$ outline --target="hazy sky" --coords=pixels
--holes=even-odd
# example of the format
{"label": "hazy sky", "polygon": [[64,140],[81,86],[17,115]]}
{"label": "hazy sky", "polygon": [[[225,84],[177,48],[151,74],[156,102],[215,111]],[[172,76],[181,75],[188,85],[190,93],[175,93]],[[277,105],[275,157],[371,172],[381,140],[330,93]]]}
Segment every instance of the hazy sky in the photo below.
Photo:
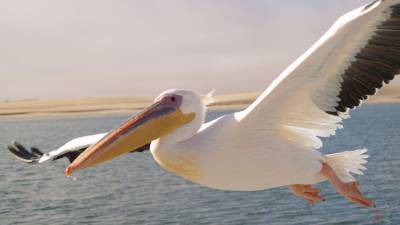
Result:
{"label": "hazy sky", "polygon": [[203,93],[215,88],[218,94],[246,91],[263,90],[279,73],[323,34],[339,15],[370,1],[366,0],[160,0],[156,1],[110,0],[18,0],[1,0],[0,5],[0,99],[65,98],[112,96],[155,95],[167,88],[184,88]]}

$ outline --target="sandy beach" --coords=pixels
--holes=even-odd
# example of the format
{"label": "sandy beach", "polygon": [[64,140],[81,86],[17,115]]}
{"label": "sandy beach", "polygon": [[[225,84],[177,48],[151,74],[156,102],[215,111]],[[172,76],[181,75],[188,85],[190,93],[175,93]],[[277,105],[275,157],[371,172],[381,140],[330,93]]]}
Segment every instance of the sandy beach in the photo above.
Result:
{"label": "sandy beach", "polygon": [[[109,114],[118,114],[129,113],[140,110],[150,104],[152,100],[152,97],[101,97],[97,98],[70,99],[48,100],[38,100],[34,99],[30,100],[8,101],[0,101],[0,118],[14,118],[37,117],[60,116],[90,115]],[[262,92],[250,92],[248,93],[243,93],[214,96],[215,101],[209,105],[210,110],[217,110],[240,109],[244,108],[250,104]],[[371,97],[366,103],[369,104],[392,103],[400,103],[400,86],[388,86],[379,91],[379,93],[375,96]]]}

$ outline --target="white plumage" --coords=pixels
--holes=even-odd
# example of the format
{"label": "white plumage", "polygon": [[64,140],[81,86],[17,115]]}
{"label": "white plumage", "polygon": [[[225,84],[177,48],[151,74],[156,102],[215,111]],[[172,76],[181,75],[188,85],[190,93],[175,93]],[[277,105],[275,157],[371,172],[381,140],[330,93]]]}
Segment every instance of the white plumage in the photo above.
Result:
{"label": "white plumage", "polygon": [[90,146],[97,142],[107,135],[107,133],[102,133],[98,134],[86,136],[85,136],[73,139],[69,141],[57,149],[48,153],[44,154],[38,161],[38,163],[42,163],[47,161],[52,160],[58,156],[59,156],[66,153],[76,151],[83,149],[85,149]]}

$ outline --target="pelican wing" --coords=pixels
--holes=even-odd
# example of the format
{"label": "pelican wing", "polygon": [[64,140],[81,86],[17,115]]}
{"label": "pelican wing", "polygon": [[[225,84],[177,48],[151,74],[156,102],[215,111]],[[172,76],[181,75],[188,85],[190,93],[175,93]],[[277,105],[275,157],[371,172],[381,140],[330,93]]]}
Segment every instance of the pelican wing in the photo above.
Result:
{"label": "pelican wing", "polygon": [[40,150],[34,147],[31,147],[30,150],[26,148],[21,144],[14,141],[12,144],[7,146],[7,149],[18,159],[25,162],[30,163],[41,163],[46,162],[52,160],[56,160],[64,157],[68,158],[71,163],[83,150],[84,150],[91,145],[97,142],[103,138],[107,133],[97,134],[93,135],[85,136],[73,139],[69,141],[57,149],[49,152],[48,153],[44,153]]}
{"label": "pelican wing", "polygon": [[237,119],[246,127],[253,127],[259,130],[267,128],[276,130],[282,137],[302,145],[318,148],[323,145],[318,137],[326,137],[335,134],[335,130],[341,127],[341,120],[347,117],[348,110],[360,105],[370,95],[374,95],[378,89],[391,80],[399,73],[400,65],[400,0],[378,0],[350,12],[340,17],[326,33],[308,50],[292,64],[245,110],[237,114]]}
{"label": "pelican wing", "polygon": [[[44,153],[40,150],[38,148],[32,147],[28,149],[18,142],[14,141],[12,144],[7,146],[7,148],[12,155],[23,162],[35,164],[38,163],[43,163],[48,161],[57,160],[63,158],[67,158],[71,162],[75,160],[80,154],[90,146],[96,143],[108,134],[106,133],[102,133],[98,134],[85,136],[73,139],[69,141],[57,149],[49,152],[48,153]],[[151,144],[147,144],[139,148],[131,151],[132,152],[141,152],[149,150]]]}

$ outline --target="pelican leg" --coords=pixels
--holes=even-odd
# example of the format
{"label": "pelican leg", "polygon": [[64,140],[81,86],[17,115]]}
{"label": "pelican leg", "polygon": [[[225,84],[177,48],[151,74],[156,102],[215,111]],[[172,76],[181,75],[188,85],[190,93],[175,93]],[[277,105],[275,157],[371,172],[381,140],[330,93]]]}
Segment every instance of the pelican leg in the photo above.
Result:
{"label": "pelican leg", "polygon": [[336,174],[332,168],[325,162],[321,162],[322,164],[322,168],[320,172],[321,174],[325,176],[340,194],[347,199],[352,202],[365,207],[371,207],[375,206],[373,201],[368,199],[360,192],[359,187],[359,183],[355,181],[346,183],[340,180],[340,179]]}
{"label": "pelican leg", "polygon": [[321,201],[325,201],[325,198],[318,193],[320,193],[320,189],[312,187],[311,185],[294,184],[294,185],[287,186],[295,196],[302,198],[306,201],[311,205],[315,205],[317,203]]}

